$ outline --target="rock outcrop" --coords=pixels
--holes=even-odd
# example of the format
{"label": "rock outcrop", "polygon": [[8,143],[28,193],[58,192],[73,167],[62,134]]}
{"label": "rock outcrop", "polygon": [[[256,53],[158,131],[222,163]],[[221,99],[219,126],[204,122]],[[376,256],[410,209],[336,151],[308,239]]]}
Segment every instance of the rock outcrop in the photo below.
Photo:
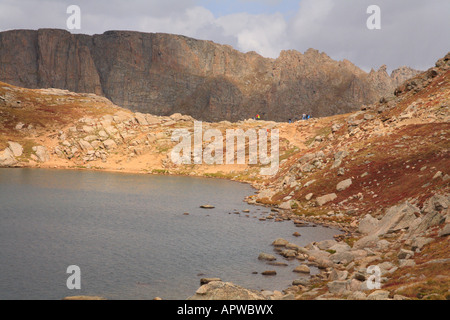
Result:
{"label": "rock outcrop", "polygon": [[381,96],[390,94],[402,81],[416,74],[415,70],[403,68],[388,75],[384,67],[368,74],[348,61],[334,61],[324,53],[309,48],[304,54],[293,50],[283,51],[277,59],[265,58],[253,52],[242,53],[228,46],[177,35],[123,31],[109,31],[99,35],[72,34],[64,30],[50,29],[33,30],[13,30],[0,33],[0,81],[27,88],[58,88],[80,93],[93,93],[105,96],[116,104],[134,111],[166,116],[176,113],[190,115],[199,120],[216,121],[225,120],[236,121],[249,118],[259,114],[265,119],[280,121],[299,118],[304,112],[317,117],[353,111],[363,104],[374,102]]}
{"label": "rock outcrop", "polygon": [[256,290],[252,290],[241,287],[230,282],[214,281],[208,283],[201,286],[196,292],[194,296],[192,296],[187,300],[266,300],[266,297]]}

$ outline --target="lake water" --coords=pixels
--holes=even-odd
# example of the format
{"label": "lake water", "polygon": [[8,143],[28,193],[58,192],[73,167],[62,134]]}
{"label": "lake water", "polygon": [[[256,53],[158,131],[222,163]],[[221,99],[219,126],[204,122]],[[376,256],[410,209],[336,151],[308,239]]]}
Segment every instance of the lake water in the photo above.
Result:
{"label": "lake water", "polygon": [[[164,299],[184,299],[194,294],[199,285],[200,277],[216,277],[253,289],[282,290],[299,276],[291,271],[299,262],[286,260],[288,267],[270,266],[257,259],[260,252],[273,253],[272,241],[280,237],[300,245],[331,238],[339,231],[322,227],[296,228],[292,222],[259,221],[256,217],[267,215],[268,208],[249,205],[243,201],[245,196],[255,194],[250,185],[224,180],[214,179],[63,170],[29,169],[0,169],[0,299],[58,299],[73,295],[99,295],[111,299],[152,299],[158,296]],[[65,284],[69,276],[66,272],[69,265],[78,265],[81,271],[81,290],[69,290]],[[250,209],[249,217],[229,213],[236,210]],[[277,276],[264,276],[259,273],[265,270],[277,270]],[[215,205],[215,209],[200,209],[203,204]],[[303,235],[297,238],[291,235],[296,230]],[[286,261],[280,256],[277,261]]]}

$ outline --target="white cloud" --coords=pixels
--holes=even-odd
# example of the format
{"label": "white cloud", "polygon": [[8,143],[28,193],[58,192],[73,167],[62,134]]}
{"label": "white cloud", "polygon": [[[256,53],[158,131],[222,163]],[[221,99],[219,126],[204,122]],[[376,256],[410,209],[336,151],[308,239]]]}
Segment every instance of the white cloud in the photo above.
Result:
{"label": "white cloud", "polygon": [[[87,34],[102,33],[108,30],[133,30],[145,32],[162,32],[180,34],[196,38],[214,41],[218,43],[229,44],[242,51],[255,51],[266,57],[277,57],[282,49],[294,49],[303,52],[309,48],[314,48],[325,52],[334,59],[347,59],[366,70],[385,64],[391,69],[404,65],[425,69],[433,65],[436,60],[450,51],[450,43],[446,34],[450,28],[450,2],[446,0],[376,0],[300,0],[295,13],[286,16],[279,13],[253,14],[246,12],[238,12],[222,16],[214,16],[213,12],[200,5],[200,0],[179,1],[175,0],[137,0],[129,1],[109,0],[81,0],[77,1],[67,0],[2,0],[0,4],[0,30],[12,29],[65,28],[67,6],[75,3],[81,7],[82,15],[82,29],[78,32]],[[366,10],[370,4],[377,4],[381,9],[381,30],[367,30],[366,25],[367,15]],[[271,4],[276,5],[281,0],[239,0],[245,2]]]}
{"label": "white cloud", "polygon": [[[436,60],[446,54],[450,49],[450,42],[442,38],[442,30],[450,30],[450,21],[448,17],[450,10],[450,2],[446,0],[432,0],[428,1],[412,0],[393,1],[389,0],[340,0],[331,2],[327,0],[302,0],[299,11],[290,23],[292,38],[291,45],[298,50],[303,51],[310,47],[323,51],[335,59],[348,59],[364,69],[377,68],[383,64],[387,65],[389,69],[397,68],[402,65],[408,65],[416,68],[425,69],[433,65]],[[368,6],[376,3],[381,9],[381,30],[367,30],[366,21],[369,16],[366,12]]]}
{"label": "white cloud", "polygon": [[235,38],[237,49],[245,52],[250,51],[255,51],[264,56],[276,58],[281,50],[287,45],[287,24],[282,15],[278,13],[271,15],[251,15],[244,13],[239,13],[226,16],[217,19],[215,23],[221,27],[224,31],[224,35]]}

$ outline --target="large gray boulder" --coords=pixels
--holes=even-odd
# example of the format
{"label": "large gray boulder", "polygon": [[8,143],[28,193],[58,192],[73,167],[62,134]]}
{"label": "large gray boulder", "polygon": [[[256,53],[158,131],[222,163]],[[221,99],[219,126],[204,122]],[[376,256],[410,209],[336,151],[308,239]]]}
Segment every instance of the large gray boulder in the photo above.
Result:
{"label": "large gray boulder", "polygon": [[19,143],[8,141],[9,148],[10,150],[14,156],[15,157],[20,157],[23,153],[23,148]]}
{"label": "large gray boulder", "polygon": [[367,296],[367,300],[389,300],[389,296],[390,292],[386,290],[376,290]]}
{"label": "large gray boulder", "polygon": [[40,162],[45,162],[50,160],[50,158],[46,148],[43,146],[35,146],[31,149],[34,151],[36,159],[34,159]]}
{"label": "large gray boulder", "polygon": [[316,201],[318,206],[321,206],[327,203],[336,199],[337,197],[338,196],[334,193],[333,193],[318,197],[317,197]]}
{"label": "large gray boulder", "polygon": [[352,183],[352,179],[350,178],[345,180],[344,180],[338,183],[336,187],[337,192],[338,191],[342,191],[350,187]]}
{"label": "large gray boulder", "polygon": [[353,246],[354,249],[373,248],[377,247],[377,245],[380,240],[377,234],[372,234],[361,238],[354,243]]}
{"label": "large gray boulder", "polygon": [[342,161],[348,154],[348,152],[344,150],[339,150],[334,156],[334,163],[332,165],[331,169],[337,168],[341,165]]}
{"label": "large gray boulder", "polygon": [[91,144],[87,141],[83,140],[78,141],[79,144],[81,149],[85,152],[94,151],[94,149]]}
{"label": "large gray boulder", "polygon": [[195,295],[188,298],[188,300],[268,300],[265,296],[256,290],[252,290],[241,287],[230,282],[212,281],[207,284],[203,285],[196,291]]}
{"label": "large gray boulder", "polygon": [[103,143],[106,150],[111,150],[117,147],[117,145],[115,141],[111,139],[109,139],[103,142]]}
{"label": "large gray boulder", "polygon": [[413,205],[408,202],[406,202],[399,205],[388,208],[385,215],[379,222],[377,230],[373,233],[379,236],[401,230],[402,229],[408,229],[416,218],[416,214],[418,215],[420,211],[417,207]]}
{"label": "large gray boulder", "polygon": [[0,151],[0,166],[9,166],[13,165],[17,163],[17,161],[14,156],[14,155],[9,148],[7,148],[3,151]]}
{"label": "large gray boulder", "polygon": [[316,244],[317,247],[322,250],[327,250],[331,248],[333,246],[338,244],[339,243],[335,240],[331,239],[327,240],[324,240],[317,243]]}
{"label": "large gray boulder", "polygon": [[348,290],[349,288],[349,282],[347,281],[343,281],[337,280],[335,281],[329,282],[327,285],[329,292],[333,294],[341,294]]}
{"label": "large gray boulder", "polygon": [[272,244],[273,246],[278,247],[285,247],[288,243],[289,245],[289,241],[286,241],[288,240],[282,238],[277,238],[279,239],[274,240]]}
{"label": "large gray boulder", "polygon": [[145,126],[149,125],[149,124],[146,118],[145,114],[144,114],[137,112],[135,114],[135,118],[138,123],[139,124],[143,126]]}
{"label": "large gray boulder", "polygon": [[426,201],[425,202],[422,210],[424,214],[421,218],[417,219],[416,223],[410,228],[410,234],[419,234],[434,226],[444,223],[445,219],[445,214],[446,210],[448,210],[450,202],[450,196],[446,195],[440,195],[438,194],[433,196]]}
{"label": "large gray boulder", "polygon": [[379,225],[379,220],[373,217],[369,214],[366,214],[366,215],[360,222],[358,226],[358,231],[363,234],[368,234],[373,232],[376,231]]}
{"label": "large gray boulder", "polygon": [[450,224],[446,224],[443,229],[439,232],[439,236],[442,237],[450,235]]}
{"label": "large gray boulder", "polygon": [[276,257],[273,255],[265,253],[260,253],[258,257],[259,260],[273,261],[276,260]]}
{"label": "large gray boulder", "polygon": [[450,204],[450,195],[446,195],[436,194],[428,199],[424,204],[423,209],[423,213],[427,214],[436,211],[440,212],[445,210],[445,209],[449,208]]}

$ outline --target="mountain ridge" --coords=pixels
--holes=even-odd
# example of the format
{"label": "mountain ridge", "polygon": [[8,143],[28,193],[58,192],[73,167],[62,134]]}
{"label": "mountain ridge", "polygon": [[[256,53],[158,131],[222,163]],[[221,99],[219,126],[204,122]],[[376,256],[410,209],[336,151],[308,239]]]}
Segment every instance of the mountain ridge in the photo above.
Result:
{"label": "mountain ridge", "polygon": [[223,45],[207,40],[199,40],[185,36],[162,33],[147,33],[131,31],[109,31],[96,35],[73,34],[62,29],[39,29],[35,30],[11,30],[0,33],[0,81],[27,88],[59,88],[81,93],[93,93],[107,97],[114,103],[131,110],[165,116],[178,112],[206,121],[241,120],[260,114],[267,120],[283,121],[299,118],[304,112],[316,116],[325,116],[353,111],[362,105],[374,102],[383,96],[390,95],[400,83],[419,72],[409,68],[387,74],[385,67],[368,74],[348,60],[335,61],[323,52],[310,48],[304,53],[293,50],[283,50],[277,59],[263,57],[254,52],[242,53],[228,45]]}

